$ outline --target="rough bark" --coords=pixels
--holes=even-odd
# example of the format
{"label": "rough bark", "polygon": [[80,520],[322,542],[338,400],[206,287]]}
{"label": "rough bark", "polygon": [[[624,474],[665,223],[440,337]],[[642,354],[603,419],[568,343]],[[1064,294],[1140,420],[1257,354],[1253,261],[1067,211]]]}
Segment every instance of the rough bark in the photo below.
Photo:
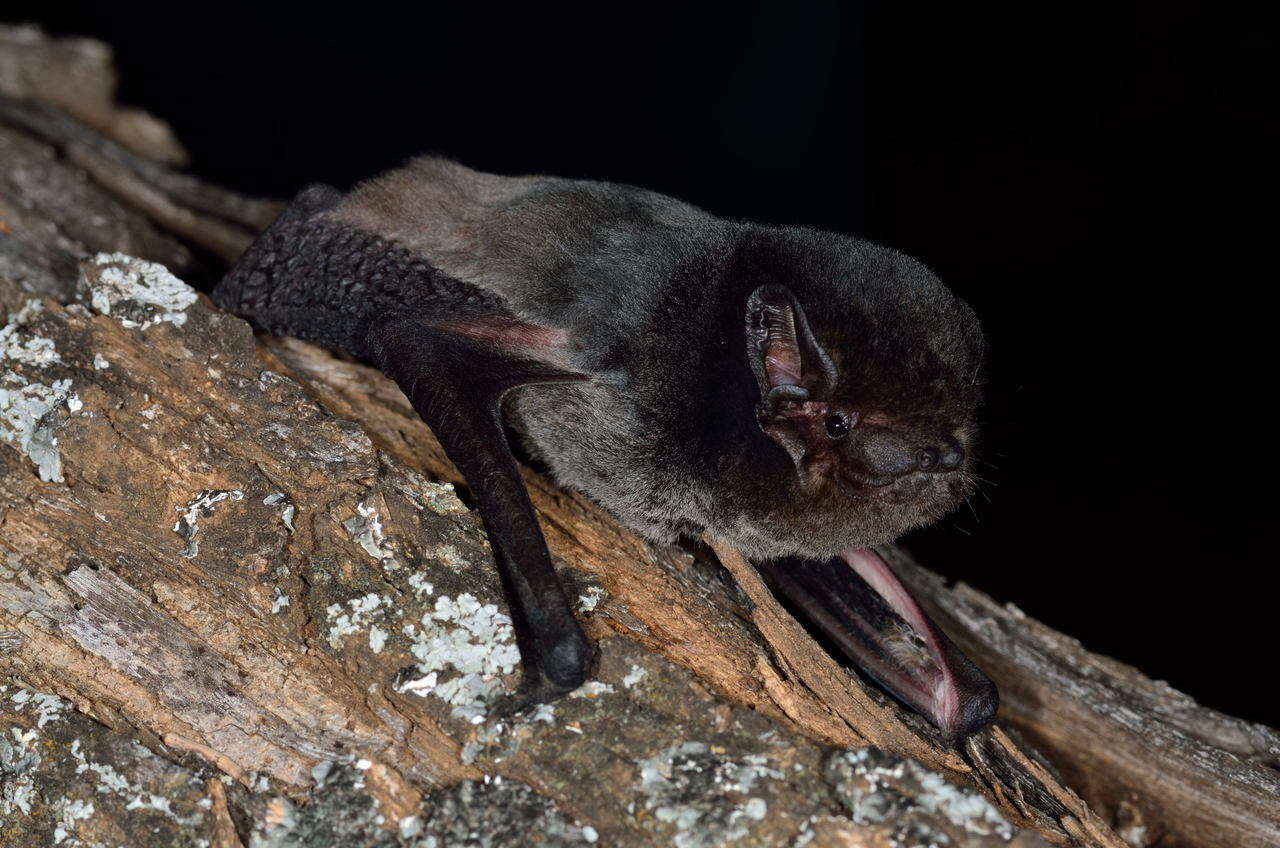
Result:
{"label": "rough bark", "polygon": [[[0,802],[19,830],[0,830],[0,844],[46,845],[58,831],[85,843],[135,840],[162,815],[171,844],[450,844],[471,832],[496,834],[488,844],[525,844],[531,831],[550,844],[871,844],[1004,844],[1120,845],[1112,826],[1132,845],[1270,845],[1280,841],[1277,733],[1214,713],[963,586],[954,588],[898,555],[895,563],[957,639],[996,678],[1005,697],[1000,722],[1047,753],[1054,767],[998,727],[957,752],[821,652],[733,553],[650,548],[580,498],[526,473],[553,553],[578,594],[602,657],[593,684],[534,718],[501,720],[485,704],[511,682],[514,655],[479,522],[452,494],[456,474],[397,389],[374,371],[295,340],[260,338],[156,269],[122,257],[88,260],[98,250],[135,254],[200,278],[235,256],[278,207],[201,184],[129,149],[98,121],[55,97],[60,42],[0,31],[0,307],[14,316],[0,333],[0,671],[11,676],[0,761]],[[38,690],[74,705],[39,724]],[[982,791],[1010,823],[938,777]],[[101,777],[111,767],[127,788]]]}

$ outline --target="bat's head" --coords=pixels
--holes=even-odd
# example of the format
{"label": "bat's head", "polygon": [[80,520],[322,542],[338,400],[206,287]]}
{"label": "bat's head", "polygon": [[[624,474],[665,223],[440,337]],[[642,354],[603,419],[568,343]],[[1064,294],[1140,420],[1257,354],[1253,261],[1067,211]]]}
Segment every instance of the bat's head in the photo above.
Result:
{"label": "bat's head", "polygon": [[[768,231],[741,247],[735,263],[745,341],[741,362],[750,370],[755,390],[752,423],[766,439],[758,440],[760,452],[773,454],[757,510],[742,526],[757,525],[750,534],[768,556],[830,556],[849,548],[885,543],[954,509],[971,492],[976,410],[981,386],[982,334],[973,312],[920,263],[878,246],[813,231]],[[749,463],[758,475],[761,465],[756,457]]]}
{"label": "bat's head", "polygon": [[745,455],[723,465],[737,476],[733,489],[751,493],[737,501],[725,526],[708,529],[756,561],[763,575],[842,650],[889,691],[931,719],[949,737],[956,740],[990,723],[999,702],[994,684],[950,643],[871,546],[884,543],[953,509],[971,492],[976,409],[979,399],[982,338],[974,313],[918,262],[877,246],[812,231],[760,231],[742,242],[730,270],[745,341],[735,384],[752,387],[752,406],[738,406]]}

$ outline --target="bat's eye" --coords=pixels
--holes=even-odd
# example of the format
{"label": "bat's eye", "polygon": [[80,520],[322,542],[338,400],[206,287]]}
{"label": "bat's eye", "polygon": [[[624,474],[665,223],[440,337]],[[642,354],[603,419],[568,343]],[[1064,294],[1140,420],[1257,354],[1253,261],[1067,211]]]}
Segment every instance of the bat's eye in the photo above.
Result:
{"label": "bat's eye", "polygon": [[825,427],[828,434],[832,439],[840,439],[848,435],[851,425],[849,418],[844,413],[832,413],[825,418]]}

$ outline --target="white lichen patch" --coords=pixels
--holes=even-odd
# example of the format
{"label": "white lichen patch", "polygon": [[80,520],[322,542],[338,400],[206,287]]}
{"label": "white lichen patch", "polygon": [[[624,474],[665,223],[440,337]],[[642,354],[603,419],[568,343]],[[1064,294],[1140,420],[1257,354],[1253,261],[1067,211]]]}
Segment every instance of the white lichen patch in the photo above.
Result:
{"label": "white lichen patch", "polygon": [[95,353],[93,363],[94,368],[97,370],[105,370],[109,368],[111,364],[101,353]]}
{"label": "white lichen patch", "polygon": [[630,688],[636,685],[647,675],[647,671],[643,668],[637,665],[633,664],[627,674],[623,677],[621,682],[625,687]]}
{"label": "white lichen patch", "polygon": [[420,572],[415,572],[409,575],[408,582],[417,597],[434,593],[434,586],[432,582],[428,580],[424,574]]}
{"label": "white lichen patch", "polygon": [[273,591],[271,613],[278,614],[286,607],[290,605],[290,597],[286,594],[278,587],[274,587]]}
{"label": "white lichen patch", "polygon": [[89,818],[94,814],[95,808],[92,802],[80,800],[75,800],[62,804],[59,816],[59,822],[53,834],[53,841],[55,845],[61,843],[75,832],[77,821]]}
{"label": "white lichen patch", "polygon": [[41,762],[40,730],[51,722],[63,719],[69,704],[55,695],[19,688],[11,694],[8,686],[0,686],[0,696],[8,695],[0,703],[7,702],[13,711],[33,713],[36,717],[36,727],[24,730],[16,726],[8,728],[7,732],[0,731],[0,822],[18,814],[29,815],[39,796],[34,783],[34,772]]}
{"label": "white lichen patch", "polygon": [[243,492],[238,490],[210,490],[206,489],[199,492],[184,505],[175,508],[181,515],[173,527],[173,532],[177,533],[186,543],[185,547],[181,550],[180,555],[186,558],[193,558],[198,555],[199,547],[195,537],[199,529],[198,519],[203,516],[211,516],[217,503],[230,499],[238,501],[244,498]]}
{"label": "white lichen patch", "polygon": [[130,782],[118,773],[111,764],[90,761],[81,749],[81,740],[75,739],[70,750],[72,757],[78,761],[76,769],[76,774],[93,773],[97,778],[96,792],[102,793],[127,794],[131,788]]}
{"label": "white lichen patch", "polygon": [[6,388],[0,384],[0,439],[12,444],[28,456],[36,466],[40,479],[49,482],[63,482],[61,455],[57,446],[56,431],[71,413],[79,411],[83,406],[79,398],[71,392],[71,379],[54,380],[51,385],[29,381],[9,370],[2,381],[17,388]]}
{"label": "white lichen patch", "polygon": [[612,693],[615,691],[612,685],[599,681],[592,680],[585,683],[570,693],[570,697],[585,698],[598,698],[601,694]]}
{"label": "white lichen patch", "polygon": [[361,597],[351,599],[345,604],[349,609],[345,611],[343,605],[335,603],[328,606],[326,610],[327,617],[332,623],[327,635],[328,644],[336,650],[341,648],[345,637],[354,633],[371,624],[374,618],[386,614],[382,608],[383,599],[375,593],[369,593]]}
{"label": "white lichen patch", "polygon": [[397,567],[394,551],[388,543],[380,516],[377,509],[362,502],[356,506],[357,515],[343,521],[343,526],[348,532],[352,540],[373,558],[378,560],[389,570]]}
{"label": "white lichen patch", "polygon": [[652,757],[636,761],[640,774],[640,789],[645,798],[645,805],[658,821],[670,823],[677,829],[673,843],[678,848],[710,848],[731,843],[748,835],[749,822],[762,820],[767,809],[767,802],[757,796],[740,803],[735,798],[750,793],[761,779],[781,779],[782,772],[769,766],[765,755],[746,755],[739,758],[728,757],[699,742],[685,742],[671,747]]}
{"label": "white lichen patch", "polygon": [[293,523],[296,513],[296,506],[285,492],[274,492],[266,496],[262,501],[264,505],[277,506],[280,510],[280,519],[289,532],[293,533],[295,529]]}
{"label": "white lichen patch", "polygon": [[8,323],[0,329],[0,362],[6,361],[39,367],[62,363],[53,340],[39,335],[30,330],[27,325],[31,323],[32,319],[43,311],[43,303],[36,298],[27,301],[23,308],[9,315]]}
{"label": "white lichen patch", "polygon": [[402,475],[397,475],[392,479],[396,488],[420,510],[427,509],[439,515],[466,515],[469,511],[457,496],[454,486],[449,483],[430,481],[420,474],[411,470],[405,470]]}
{"label": "white lichen patch", "polygon": [[917,780],[925,792],[916,797],[916,802],[926,810],[941,813],[953,824],[975,835],[995,835],[1007,840],[1012,838],[1013,832],[1012,827],[998,810],[983,796],[973,791],[954,786],[943,779],[941,775],[930,771],[914,761],[910,761]]}
{"label": "white lichen patch", "polygon": [[187,319],[186,310],[197,301],[197,293],[160,264],[143,260],[121,253],[99,253],[88,261],[93,268],[82,276],[82,283],[88,290],[92,308],[104,315],[115,315],[126,328],[144,329],[166,321],[178,326],[184,325]]}
{"label": "white lichen patch", "polygon": [[62,718],[63,712],[68,706],[67,702],[53,694],[37,692],[25,689],[19,689],[10,698],[14,711],[33,711],[37,716],[37,729],[43,729],[45,725],[54,720]]}
{"label": "white lichen patch", "polygon": [[605,590],[600,586],[589,586],[584,594],[579,594],[576,605],[577,612],[586,613],[593,612],[600,602],[605,596]]}
{"label": "white lichen patch", "polygon": [[473,741],[466,742],[460,752],[460,760],[467,765],[475,763],[483,752],[487,761],[496,764],[515,756],[524,742],[532,736],[535,724],[541,722],[550,725],[555,725],[555,706],[550,704],[539,704],[531,711],[497,719],[472,722],[478,724]]}
{"label": "white lichen patch", "polygon": [[388,636],[388,634],[375,624],[370,629],[368,638],[370,650],[374,653],[380,653],[385,646]]}
{"label": "white lichen patch", "polygon": [[[439,676],[438,672],[430,672],[422,677],[408,679],[396,686],[397,691],[402,693],[409,692],[424,695],[430,694],[437,684]],[[410,635],[415,631],[410,625],[406,630],[406,635]]]}
{"label": "white lichen patch", "polygon": [[0,774],[5,774],[5,779],[0,781],[0,815],[7,819],[19,812],[28,816],[37,797],[32,774],[42,760],[35,744],[39,734],[33,729],[24,731],[14,726],[9,737],[0,733]]}
{"label": "white lichen patch", "polygon": [[422,823],[421,816],[415,814],[401,818],[396,825],[401,839],[406,840],[410,840],[422,833],[423,828]]}
{"label": "white lichen patch", "polygon": [[[472,721],[483,721],[489,705],[505,689],[499,675],[511,674],[519,660],[510,618],[493,604],[481,604],[472,594],[464,593],[454,599],[444,595],[436,599],[435,609],[423,614],[419,627],[412,624],[404,626],[404,632],[412,641],[411,651],[417,659],[416,672],[419,676],[401,684],[400,691],[409,691],[438,698],[453,706],[452,715]],[[449,670],[457,674],[441,679]]]}

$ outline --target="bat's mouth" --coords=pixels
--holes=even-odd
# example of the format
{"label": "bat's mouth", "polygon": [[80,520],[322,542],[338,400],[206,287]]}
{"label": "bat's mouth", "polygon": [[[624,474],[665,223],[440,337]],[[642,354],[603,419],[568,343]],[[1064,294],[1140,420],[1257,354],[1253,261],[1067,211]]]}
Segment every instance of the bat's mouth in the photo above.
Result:
{"label": "bat's mouth", "polygon": [[870,548],[850,548],[827,560],[809,560],[795,557],[764,562],[756,566],[773,590],[791,602],[794,608],[829,639],[837,652],[860,668],[891,695],[932,721],[949,740],[958,740],[992,723],[999,702],[995,685],[935,625],[880,555]]}

